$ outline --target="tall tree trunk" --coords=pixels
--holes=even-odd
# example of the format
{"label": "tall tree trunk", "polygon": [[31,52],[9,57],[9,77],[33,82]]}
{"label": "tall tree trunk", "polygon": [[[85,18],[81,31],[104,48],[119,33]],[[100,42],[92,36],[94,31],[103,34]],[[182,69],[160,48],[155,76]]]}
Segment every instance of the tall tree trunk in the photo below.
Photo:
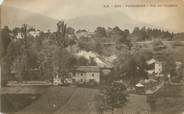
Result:
{"label": "tall tree trunk", "polygon": [[114,114],[114,109],[112,107],[112,114]]}

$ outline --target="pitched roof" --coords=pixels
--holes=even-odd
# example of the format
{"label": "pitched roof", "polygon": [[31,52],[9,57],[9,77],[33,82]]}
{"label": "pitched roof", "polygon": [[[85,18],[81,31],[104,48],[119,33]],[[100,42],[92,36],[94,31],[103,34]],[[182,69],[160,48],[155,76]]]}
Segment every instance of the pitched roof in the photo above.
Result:
{"label": "pitched roof", "polygon": [[74,70],[79,71],[90,72],[88,71],[93,72],[99,72],[100,70],[101,69],[97,66],[80,66],[78,67]]}
{"label": "pitched roof", "polygon": [[144,87],[144,85],[140,83],[138,83],[137,82],[136,87]]}
{"label": "pitched roof", "polygon": [[148,66],[149,65],[155,63],[157,61],[154,59],[150,59],[152,60],[147,61]]}

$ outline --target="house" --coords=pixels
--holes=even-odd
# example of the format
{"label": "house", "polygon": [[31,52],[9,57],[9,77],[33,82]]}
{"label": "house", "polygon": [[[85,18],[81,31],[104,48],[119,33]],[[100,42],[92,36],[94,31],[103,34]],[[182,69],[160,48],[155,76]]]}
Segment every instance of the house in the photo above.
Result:
{"label": "house", "polygon": [[106,67],[101,67],[101,73],[102,75],[106,75],[110,74],[113,69],[113,66],[104,66]]}
{"label": "house", "polygon": [[88,38],[92,38],[92,37],[95,33],[94,32],[90,32],[85,30],[80,30],[76,32],[76,35],[78,39],[82,37]]}
{"label": "house", "polygon": [[92,81],[93,81],[99,84],[100,82],[100,68],[97,66],[80,66],[76,68],[71,74],[71,75],[73,82],[82,83],[80,84],[85,83]]}
{"label": "house", "polygon": [[105,72],[106,76],[112,69],[111,67],[106,67],[108,68],[104,67],[102,68],[98,66],[79,66],[77,67],[76,67],[72,70],[70,72],[70,76],[68,78],[64,79],[64,83],[62,83],[61,79],[62,78],[57,75],[53,77],[53,85],[71,84],[81,84],[92,85],[96,84],[95,85],[100,83],[101,77],[103,73],[103,76]]}
{"label": "house", "polygon": [[147,64],[149,67],[148,71],[147,69],[148,74],[152,75],[155,74],[155,76],[162,76],[163,66],[162,62],[154,59],[149,59],[151,60],[147,61]]}
{"label": "house", "polygon": [[162,62],[156,61],[155,64],[155,73],[157,74],[161,74],[163,70],[162,66]]}
{"label": "house", "polygon": [[[148,61],[147,60],[147,64],[149,68],[149,70],[147,70],[148,74],[154,74],[152,73],[157,74],[162,74],[163,70],[163,68],[164,62],[153,59],[152,59]],[[183,63],[181,61],[177,61],[175,62],[176,66],[176,70],[179,70],[177,69],[182,68]]]}
{"label": "house", "polygon": [[23,35],[20,31],[16,36],[17,39],[23,39]]}
{"label": "house", "polygon": [[40,35],[40,31],[38,30],[33,30],[35,31],[31,31],[27,34],[35,38],[39,36]]}
{"label": "house", "polygon": [[53,79],[53,85],[57,85],[55,86],[59,85],[62,85],[61,79],[57,74]]}

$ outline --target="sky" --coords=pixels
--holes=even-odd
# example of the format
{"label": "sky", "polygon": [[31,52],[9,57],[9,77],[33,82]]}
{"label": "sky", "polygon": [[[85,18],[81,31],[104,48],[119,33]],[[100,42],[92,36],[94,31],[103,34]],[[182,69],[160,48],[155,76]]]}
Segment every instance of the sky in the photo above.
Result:
{"label": "sky", "polygon": [[[78,17],[89,15],[102,15],[115,12],[121,12],[127,15],[133,19],[142,22],[154,25],[155,26],[161,26],[170,30],[177,32],[184,32],[184,22],[183,24],[184,16],[184,0],[5,0],[3,4],[9,6],[15,7],[21,9],[27,10],[33,12],[42,14],[55,19],[62,20],[60,19],[67,20],[72,19]],[[126,7],[120,8],[105,8],[102,6],[106,5],[111,4],[109,5],[116,4],[124,5],[127,4],[142,4],[140,3],[149,4],[177,4],[177,7],[166,7],[158,8],[160,7],[153,8],[149,7],[141,8],[137,7],[125,8]]]}
{"label": "sky", "polygon": [[0,0],[0,6],[2,4],[4,0]]}

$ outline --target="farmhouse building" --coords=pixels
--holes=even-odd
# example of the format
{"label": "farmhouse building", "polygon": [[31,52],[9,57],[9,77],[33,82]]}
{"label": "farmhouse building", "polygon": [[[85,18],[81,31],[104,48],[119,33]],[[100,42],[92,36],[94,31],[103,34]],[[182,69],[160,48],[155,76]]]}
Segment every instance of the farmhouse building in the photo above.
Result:
{"label": "farmhouse building", "polygon": [[100,83],[100,68],[97,66],[80,66],[76,68],[71,74],[71,75],[73,82],[84,83],[91,81],[95,81],[96,83]]}
{"label": "farmhouse building", "polygon": [[152,74],[161,75],[163,70],[163,66],[162,62],[158,61],[154,59],[150,59],[152,60],[147,61],[148,66],[149,64],[149,68],[148,72],[147,70],[148,74]]}

